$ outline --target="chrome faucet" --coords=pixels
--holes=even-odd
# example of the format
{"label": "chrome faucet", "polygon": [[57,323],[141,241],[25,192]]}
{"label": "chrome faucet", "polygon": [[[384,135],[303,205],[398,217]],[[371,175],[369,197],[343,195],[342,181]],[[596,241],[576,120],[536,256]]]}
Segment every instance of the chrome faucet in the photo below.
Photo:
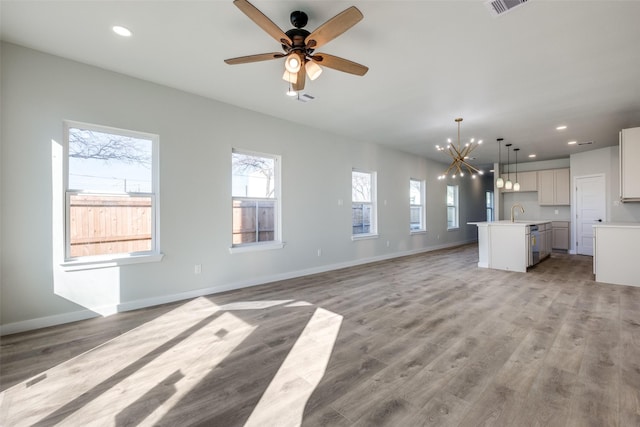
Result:
{"label": "chrome faucet", "polygon": [[511,208],[511,222],[514,222],[514,208],[519,207],[521,211],[521,212],[523,215],[525,211],[522,205],[518,203],[515,203]]}

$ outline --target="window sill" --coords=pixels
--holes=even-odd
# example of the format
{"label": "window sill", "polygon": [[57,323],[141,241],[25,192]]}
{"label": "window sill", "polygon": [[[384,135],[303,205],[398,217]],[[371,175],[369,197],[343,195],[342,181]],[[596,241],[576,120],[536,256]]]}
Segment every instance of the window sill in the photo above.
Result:
{"label": "window sill", "polygon": [[351,239],[353,240],[351,241],[364,240],[371,239],[375,239],[379,238],[379,235],[377,234],[359,234],[357,235],[352,235]]}
{"label": "window sill", "polygon": [[230,255],[231,254],[260,251],[270,250],[281,249],[285,246],[285,242],[274,242],[268,243],[247,244],[239,246],[233,246],[229,248]]}
{"label": "window sill", "polygon": [[132,255],[127,255],[112,257],[88,257],[72,260],[68,260],[60,263],[60,265],[64,271],[74,271],[94,269],[105,268],[118,267],[123,265],[145,263],[156,262],[160,262],[165,255],[161,253],[156,254]]}
{"label": "window sill", "polygon": [[460,229],[459,227],[450,227],[452,228],[447,228],[447,231],[456,231]]}
{"label": "window sill", "polygon": [[411,230],[410,233],[410,235],[418,235],[427,234],[427,230]]}

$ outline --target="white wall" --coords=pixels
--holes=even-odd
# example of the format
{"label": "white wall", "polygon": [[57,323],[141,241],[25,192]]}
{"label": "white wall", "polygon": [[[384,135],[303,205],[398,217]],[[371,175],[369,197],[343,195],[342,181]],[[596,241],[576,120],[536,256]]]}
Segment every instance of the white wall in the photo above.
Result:
{"label": "white wall", "polygon": [[[101,302],[117,311],[244,286],[476,240],[476,226],[466,226],[466,221],[484,219],[484,189],[492,187],[491,179],[461,182],[461,229],[446,231],[445,183],[436,179],[445,165],[371,144],[351,140],[119,74],[5,43],[1,45],[2,195],[1,221],[2,253],[0,322],[4,334],[91,316],[95,313],[56,294],[56,290],[90,291],[97,307]],[[58,216],[63,189],[52,181],[52,148],[62,143],[62,124],[65,119],[160,134],[161,249],[165,256],[161,262],[75,272],[62,272],[54,258],[53,246],[61,229],[51,218]],[[282,205],[284,249],[230,255],[230,154],[233,147],[282,155]],[[380,239],[351,242],[350,175],[354,167],[378,172],[379,226]],[[411,236],[408,231],[408,179],[427,179],[427,233]],[[202,275],[194,275],[194,264],[202,264]]]}

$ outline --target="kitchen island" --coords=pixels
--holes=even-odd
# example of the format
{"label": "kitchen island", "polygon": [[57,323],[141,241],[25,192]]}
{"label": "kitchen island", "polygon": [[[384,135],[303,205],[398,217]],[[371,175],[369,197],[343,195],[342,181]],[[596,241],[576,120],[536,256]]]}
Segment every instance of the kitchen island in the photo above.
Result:
{"label": "kitchen island", "polygon": [[478,226],[479,259],[478,267],[521,272],[526,272],[528,268],[546,257],[550,254],[550,243],[551,221],[517,221],[504,220],[489,222],[471,222],[467,224]]}

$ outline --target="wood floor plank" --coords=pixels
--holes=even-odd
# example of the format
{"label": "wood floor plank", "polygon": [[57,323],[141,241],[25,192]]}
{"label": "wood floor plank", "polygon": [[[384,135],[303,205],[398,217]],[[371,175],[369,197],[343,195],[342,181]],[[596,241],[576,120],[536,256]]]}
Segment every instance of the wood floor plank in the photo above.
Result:
{"label": "wood floor plank", "polygon": [[[640,426],[640,289],[594,282],[591,257],[556,253],[524,274],[477,268],[477,246],[468,245],[352,267],[41,330],[2,337],[0,344],[0,425],[67,425],[242,426],[248,423],[301,426],[581,426]],[[317,309],[340,321],[339,326],[318,322],[311,337],[305,331]],[[270,411],[253,414],[269,389],[279,392]],[[331,349],[326,365],[315,363],[326,347]],[[287,373],[273,384],[284,365]]]}

